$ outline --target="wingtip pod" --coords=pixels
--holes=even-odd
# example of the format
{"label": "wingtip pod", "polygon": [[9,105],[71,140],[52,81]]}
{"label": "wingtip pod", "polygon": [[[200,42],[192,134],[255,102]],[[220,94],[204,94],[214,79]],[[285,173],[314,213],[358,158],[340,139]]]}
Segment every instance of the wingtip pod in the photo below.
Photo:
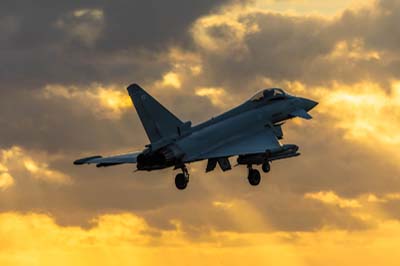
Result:
{"label": "wingtip pod", "polygon": [[75,165],[82,165],[90,162],[91,160],[96,159],[102,158],[102,156],[90,156],[92,157],[87,157],[76,160],[72,163]]}

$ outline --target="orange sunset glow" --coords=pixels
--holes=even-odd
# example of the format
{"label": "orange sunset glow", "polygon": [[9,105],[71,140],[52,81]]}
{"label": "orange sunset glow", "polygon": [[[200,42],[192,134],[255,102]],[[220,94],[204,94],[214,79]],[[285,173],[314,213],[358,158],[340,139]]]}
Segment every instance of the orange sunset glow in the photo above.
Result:
{"label": "orange sunset glow", "polygon": [[[96,1],[34,1],[19,0],[0,2],[0,228],[0,266],[91,265],[278,265],[286,266],[400,265],[400,26],[400,0],[332,0],[322,1],[312,0]],[[171,169],[149,172],[136,172],[133,164],[100,169],[93,167],[76,167],[72,163],[75,159],[96,154],[115,154],[143,149],[148,140],[125,87],[134,82],[138,83],[181,119],[196,124],[224,112],[248,99],[258,90],[271,87],[280,87],[291,94],[320,102],[311,112],[313,120],[292,119],[283,124],[284,137],[281,143],[298,145],[302,156],[273,162],[271,170],[257,187],[248,186],[245,166],[233,167],[232,171],[223,172],[219,169],[206,174],[204,161],[190,164],[190,187],[180,192],[174,186],[175,171]]]}

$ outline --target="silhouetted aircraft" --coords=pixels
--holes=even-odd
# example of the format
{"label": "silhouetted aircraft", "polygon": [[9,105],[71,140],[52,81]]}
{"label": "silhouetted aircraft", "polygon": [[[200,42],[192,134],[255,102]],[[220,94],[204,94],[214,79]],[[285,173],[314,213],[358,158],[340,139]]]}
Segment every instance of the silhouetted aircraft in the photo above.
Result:
{"label": "silhouetted aircraft", "polygon": [[299,156],[298,146],[291,144],[281,144],[279,140],[283,137],[282,127],[283,121],[296,117],[307,119],[312,118],[307,112],[319,104],[312,100],[290,95],[278,88],[267,89],[260,91],[242,104],[216,117],[192,127],[191,122],[183,122],[170,112],[137,84],[132,84],[127,89],[150,141],[143,151],[107,157],[95,156],[80,159],[75,161],[75,165],[90,164],[96,164],[98,168],[128,163],[136,164],[138,170],[150,171],[172,167],[183,170],[175,176],[175,184],[178,189],[186,189],[189,179],[189,174],[186,164],[202,160],[208,160],[206,172],[213,171],[217,165],[224,171],[231,170],[230,157],[237,156],[237,165],[246,165],[248,169],[248,180],[251,185],[255,186],[259,184],[261,179],[260,172],[252,166],[261,165],[264,173],[270,172],[270,161]]}

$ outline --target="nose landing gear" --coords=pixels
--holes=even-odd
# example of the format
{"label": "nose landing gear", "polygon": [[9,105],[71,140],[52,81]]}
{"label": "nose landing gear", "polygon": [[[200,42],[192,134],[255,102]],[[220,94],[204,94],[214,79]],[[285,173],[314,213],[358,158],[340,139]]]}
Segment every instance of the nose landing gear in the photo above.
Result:
{"label": "nose landing gear", "polygon": [[186,188],[189,181],[189,173],[185,165],[180,168],[182,169],[182,173],[178,173],[175,178],[175,184],[178,190],[183,190]]}

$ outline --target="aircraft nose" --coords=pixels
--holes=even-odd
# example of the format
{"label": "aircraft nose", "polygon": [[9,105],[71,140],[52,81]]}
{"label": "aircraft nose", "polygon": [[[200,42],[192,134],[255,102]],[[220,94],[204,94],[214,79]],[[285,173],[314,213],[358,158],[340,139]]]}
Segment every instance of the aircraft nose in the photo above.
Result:
{"label": "aircraft nose", "polygon": [[304,98],[301,98],[302,105],[305,110],[308,111],[314,108],[318,103],[318,102],[308,99]]}

